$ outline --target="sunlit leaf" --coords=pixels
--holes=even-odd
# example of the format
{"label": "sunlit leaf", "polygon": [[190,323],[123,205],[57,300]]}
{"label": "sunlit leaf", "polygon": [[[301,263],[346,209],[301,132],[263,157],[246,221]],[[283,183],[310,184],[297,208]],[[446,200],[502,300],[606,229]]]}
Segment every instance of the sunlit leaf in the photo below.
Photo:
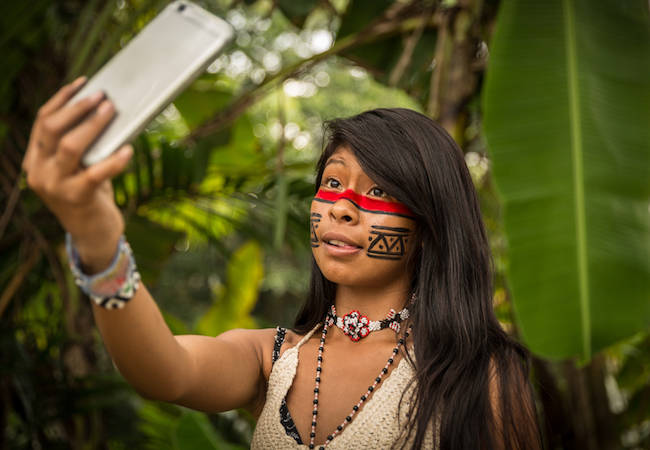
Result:
{"label": "sunlit leaf", "polygon": [[254,135],[251,121],[245,114],[233,124],[231,131],[230,139],[227,145],[215,149],[211,155],[210,160],[210,165],[220,172],[225,174],[232,173],[253,173],[261,168],[264,161],[257,139]]}
{"label": "sunlit leaf", "polygon": [[263,264],[261,247],[254,241],[249,241],[240,247],[232,256],[227,268],[227,280],[222,292],[218,293],[215,303],[199,321],[197,325],[197,332],[206,335],[215,336],[226,330],[239,327],[244,328],[252,327],[255,323],[250,314],[258,298],[260,284],[263,278]]}

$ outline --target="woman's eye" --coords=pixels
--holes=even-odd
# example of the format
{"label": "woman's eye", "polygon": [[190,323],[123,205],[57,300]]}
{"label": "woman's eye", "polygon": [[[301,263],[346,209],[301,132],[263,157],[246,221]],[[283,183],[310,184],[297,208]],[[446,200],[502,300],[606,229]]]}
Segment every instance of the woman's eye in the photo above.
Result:
{"label": "woman's eye", "polygon": [[325,185],[326,187],[335,189],[340,187],[342,185],[341,184],[338,180],[331,178],[330,178],[325,181]]}
{"label": "woman's eye", "polygon": [[386,197],[387,195],[383,190],[377,187],[373,187],[370,191],[370,193],[372,196],[379,197]]}

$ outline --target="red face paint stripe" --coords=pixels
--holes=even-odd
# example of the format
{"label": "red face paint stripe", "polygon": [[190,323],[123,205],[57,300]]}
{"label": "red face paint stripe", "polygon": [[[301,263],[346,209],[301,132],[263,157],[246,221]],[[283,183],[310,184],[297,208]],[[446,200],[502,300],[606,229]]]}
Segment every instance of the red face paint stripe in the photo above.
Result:
{"label": "red face paint stripe", "polygon": [[350,201],[360,209],[367,212],[376,213],[393,214],[403,216],[410,218],[414,218],[413,214],[404,204],[397,202],[390,202],[382,200],[372,199],[366,196],[357,193],[350,189],[341,193],[328,191],[320,189],[314,199],[332,203],[341,199],[345,199]]}

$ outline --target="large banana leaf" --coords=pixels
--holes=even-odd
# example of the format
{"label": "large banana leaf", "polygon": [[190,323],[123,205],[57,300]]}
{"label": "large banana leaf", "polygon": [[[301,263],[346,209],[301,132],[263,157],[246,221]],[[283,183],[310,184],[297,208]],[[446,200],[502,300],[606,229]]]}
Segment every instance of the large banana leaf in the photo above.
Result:
{"label": "large banana leaf", "polygon": [[494,176],[503,201],[505,229],[509,248],[509,276],[516,318],[525,342],[535,353],[554,358],[578,356],[585,360],[599,350],[650,325],[650,163],[650,30],[646,0],[531,0],[503,1],[492,46],[485,91],[485,129],[493,164]]}

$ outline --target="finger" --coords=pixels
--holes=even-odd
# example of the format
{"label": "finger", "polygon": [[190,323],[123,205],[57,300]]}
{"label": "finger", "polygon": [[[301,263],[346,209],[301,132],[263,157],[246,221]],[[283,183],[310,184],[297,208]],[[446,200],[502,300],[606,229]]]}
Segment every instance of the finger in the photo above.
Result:
{"label": "finger", "polygon": [[37,117],[32,127],[28,144],[22,164],[22,168],[26,173],[33,169],[38,162],[37,159],[39,147],[45,147],[39,128],[39,122],[45,117],[63,105],[84,85],[87,80],[86,76],[83,76],[64,86],[39,109]]}
{"label": "finger", "polygon": [[36,129],[37,149],[47,155],[50,155],[55,152],[59,137],[76,124],[94,108],[96,107],[105,96],[103,92],[99,91],[70,105],[61,108],[39,121],[39,125]]}
{"label": "finger", "polygon": [[40,117],[47,116],[64,105],[79,89],[86,82],[87,78],[83,76],[66,85],[61,88],[40,108],[38,113]]}
{"label": "finger", "polygon": [[[57,91],[38,111],[36,119],[30,135],[30,141],[24,164],[26,170],[30,165],[36,151],[43,150],[47,150],[48,146],[47,137],[47,133],[42,133],[40,125],[47,117],[66,103],[86,82],[87,78],[83,76],[78,78],[71,83],[64,86]],[[49,147],[50,153],[52,150],[52,144],[50,141]]]}
{"label": "finger", "polygon": [[22,163],[22,167],[25,172],[29,171],[33,165],[32,161],[36,150],[36,146],[35,142],[36,138],[36,126],[33,124],[30,134],[28,145]]}
{"label": "finger", "polygon": [[104,160],[89,167],[73,177],[71,181],[71,189],[86,190],[98,188],[103,183],[121,173],[127,166],[133,154],[133,147],[129,144],[120,147],[120,149]]}
{"label": "finger", "polygon": [[97,109],[96,113],[92,115],[64,135],[60,140],[55,156],[57,165],[63,174],[67,174],[75,172],[79,167],[80,160],[84,152],[108,124],[114,116],[115,112],[113,105],[110,101],[104,99]]}

